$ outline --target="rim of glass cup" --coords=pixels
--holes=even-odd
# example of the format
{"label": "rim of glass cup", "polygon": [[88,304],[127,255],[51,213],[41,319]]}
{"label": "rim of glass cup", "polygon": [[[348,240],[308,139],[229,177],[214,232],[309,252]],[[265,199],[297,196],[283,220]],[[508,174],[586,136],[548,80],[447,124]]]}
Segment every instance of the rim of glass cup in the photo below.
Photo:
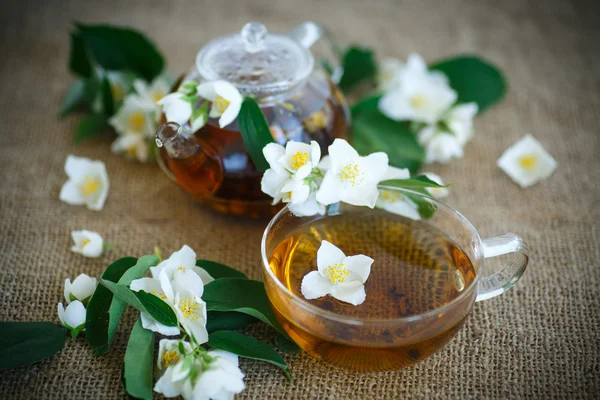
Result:
{"label": "rim of glass cup", "polygon": [[278,289],[281,290],[306,311],[334,321],[352,325],[379,324],[383,324],[403,322],[412,322],[431,317],[446,311],[458,303],[477,289],[479,280],[482,273],[481,261],[483,260],[482,254],[482,241],[478,233],[472,224],[458,211],[452,207],[434,198],[412,190],[387,186],[379,186],[380,189],[392,191],[406,192],[426,198],[433,203],[450,211],[457,216],[461,223],[469,229],[476,241],[478,258],[470,261],[475,264],[476,262],[480,265],[476,273],[475,278],[466,289],[461,294],[442,306],[423,313],[405,317],[382,319],[374,319],[345,316],[317,307],[301,297],[291,292],[275,275],[270,267],[269,261],[266,252],[266,240],[273,226],[289,209],[289,205],[287,205],[272,218],[263,233],[261,244],[261,254],[264,270],[274,282]]}

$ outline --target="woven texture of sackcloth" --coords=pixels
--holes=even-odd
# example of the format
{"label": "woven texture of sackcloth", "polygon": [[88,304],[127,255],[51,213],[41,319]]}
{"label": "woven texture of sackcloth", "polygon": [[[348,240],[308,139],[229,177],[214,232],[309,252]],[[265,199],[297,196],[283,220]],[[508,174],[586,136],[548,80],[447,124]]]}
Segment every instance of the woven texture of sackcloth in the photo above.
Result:
{"label": "woven texture of sackcloth", "polygon": [[[224,1],[138,1],[4,0],[0,6],[0,117],[0,321],[57,321],[56,305],[62,298],[63,280],[84,272],[96,276],[118,256],[150,254],[155,244],[168,254],[187,242],[201,257],[225,263],[261,279],[259,242],[266,221],[220,216],[198,205],[164,175],[156,165],[131,163],[110,152],[110,136],[75,146],[70,139],[78,117],[57,118],[60,103],[73,79],[66,67],[69,51],[68,28],[71,20],[129,25],[144,32],[157,43],[175,73],[188,71],[200,47],[213,37],[239,30],[247,21],[260,20],[272,31],[287,32],[304,20],[321,21],[344,42],[368,44],[380,55],[402,58],[416,50],[429,62],[461,53],[477,53],[501,67],[511,87],[505,100],[475,121],[476,137],[467,145],[465,157],[446,166],[426,166],[454,184],[447,202],[462,212],[484,237],[509,231],[521,234],[530,247],[532,264],[515,288],[500,297],[476,304],[463,329],[442,351],[411,368],[386,373],[355,373],[333,368],[305,355],[284,355],[295,378],[291,384],[275,366],[242,359],[247,388],[238,399],[419,399],[596,398],[600,392],[600,185],[600,32],[597,3],[550,0],[464,1],[354,1],[342,0]],[[57,357],[0,374],[0,399],[125,399],[121,379],[122,359],[135,312],[126,313],[113,352],[95,359],[83,339],[68,343]],[[106,161],[112,187],[105,207],[100,213],[62,203],[57,196],[66,177],[62,167],[68,153]],[[530,131],[558,161],[559,168],[551,178],[523,191],[494,164],[505,148]],[[71,252],[70,231],[78,229],[93,229],[120,246],[99,259],[87,259]],[[259,325],[251,330],[255,336],[272,342],[272,331]]]}

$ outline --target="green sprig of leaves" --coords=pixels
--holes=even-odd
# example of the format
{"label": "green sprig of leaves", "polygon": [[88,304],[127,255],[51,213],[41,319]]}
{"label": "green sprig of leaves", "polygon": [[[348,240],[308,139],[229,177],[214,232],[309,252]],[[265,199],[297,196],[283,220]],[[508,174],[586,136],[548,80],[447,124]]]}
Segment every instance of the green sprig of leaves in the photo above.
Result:
{"label": "green sprig of leaves", "polygon": [[153,394],[153,387],[152,383],[154,356],[154,343],[155,333],[142,327],[141,318],[138,318],[132,330],[128,341],[124,359],[123,376],[126,392],[133,397],[148,400],[152,400]]}
{"label": "green sprig of leaves", "polygon": [[[440,185],[423,175],[405,179],[398,179],[386,180],[379,183],[379,187],[385,190],[386,187],[406,189],[410,191],[403,191],[402,194],[418,207],[417,209],[421,217],[426,219],[432,217],[437,207],[436,204],[428,199],[432,197],[427,188],[446,188],[450,185]],[[414,192],[420,193],[418,194],[412,192]]]}

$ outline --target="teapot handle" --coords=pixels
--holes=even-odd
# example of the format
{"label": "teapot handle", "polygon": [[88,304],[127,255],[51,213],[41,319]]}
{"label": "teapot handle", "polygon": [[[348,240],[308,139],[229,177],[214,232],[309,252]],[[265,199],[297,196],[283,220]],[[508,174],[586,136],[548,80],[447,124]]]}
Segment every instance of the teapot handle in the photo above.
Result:
{"label": "teapot handle", "polygon": [[[318,40],[323,39],[324,47],[323,51],[317,53],[317,63],[327,69],[332,69],[329,71],[332,81],[338,83],[341,77],[343,70],[339,60],[341,60],[342,52],[330,32],[326,30],[324,26],[315,22],[307,21],[294,28],[290,35],[294,39],[307,49],[311,48]],[[322,64],[328,64],[328,68]]]}

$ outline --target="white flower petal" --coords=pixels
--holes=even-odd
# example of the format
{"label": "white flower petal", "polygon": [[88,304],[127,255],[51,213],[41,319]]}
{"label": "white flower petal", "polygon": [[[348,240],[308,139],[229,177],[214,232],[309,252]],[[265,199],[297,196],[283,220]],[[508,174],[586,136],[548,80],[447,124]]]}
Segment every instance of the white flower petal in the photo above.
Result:
{"label": "white flower petal", "polygon": [[196,273],[201,279],[204,285],[206,285],[211,282],[215,280],[206,270],[200,267],[194,266],[192,269],[194,273]]}
{"label": "white flower petal", "polygon": [[278,174],[282,176],[290,176],[289,172],[286,171],[284,167],[279,161],[285,154],[285,148],[279,144],[275,143],[268,143],[263,149],[263,154],[265,158],[269,164],[270,168]]}
{"label": "white flower petal", "polygon": [[329,155],[325,155],[318,164],[318,168],[319,168],[324,171],[326,171],[330,169],[331,167],[331,159]]}
{"label": "white flower petal", "polygon": [[328,205],[340,202],[340,192],[338,189],[338,185],[339,179],[334,172],[330,168],[326,173],[319,189],[316,194],[316,200],[322,204]]}
{"label": "white flower petal", "polygon": [[161,106],[168,122],[174,122],[183,125],[189,120],[192,114],[192,105],[188,102],[182,99],[183,94],[176,92],[163,97],[157,104]]}
{"label": "white flower petal", "polygon": [[200,297],[203,295],[204,283],[198,274],[191,269],[186,269],[185,271],[177,270],[174,273],[174,277],[171,283],[174,292],[177,293],[187,290],[195,296]]}
{"label": "white flower petal", "polygon": [[384,181],[384,180],[401,179],[406,179],[410,178],[410,174],[408,169],[404,168],[405,169],[397,168],[389,165],[384,175],[381,180]]}
{"label": "white flower petal", "polygon": [[143,291],[160,297],[164,295],[164,293],[162,289],[160,280],[153,278],[145,277],[133,280],[130,284],[130,289],[133,291]]}
{"label": "white flower petal", "polygon": [[206,304],[199,297],[195,296],[190,292],[186,290],[183,290],[175,295],[175,310],[179,322],[186,332],[191,337],[192,337],[196,344],[202,344],[208,342],[208,333],[206,329],[206,320],[207,316],[206,311]]}
{"label": "white flower petal", "polygon": [[85,230],[79,231],[72,231],[71,233],[73,240],[75,244],[72,248],[72,251],[76,253],[82,254],[83,256],[93,258],[98,257],[103,254],[104,248],[104,242],[102,237],[96,232]]}
{"label": "white flower petal", "polygon": [[330,294],[335,298],[341,301],[349,303],[355,306],[362,304],[366,298],[366,293],[363,285],[356,287],[347,289],[339,286],[340,285],[334,285]]}
{"label": "white flower petal", "polygon": [[149,144],[146,138],[141,135],[136,133],[119,135],[111,145],[111,151],[116,154],[120,154],[125,153],[128,158],[134,158],[141,162],[147,162],[149,158]]}
{"label": "white flower petal", "polygon": [[141,313],[141,317],[142,323],[143,328],[159,333],[165,336],[176,336],[181,333],[178,327],[174,327],[166,326],[156,321],[150,316],[144,313]]}
{"label": "white flower petal", "polygon": [[430,141],[426,148],[425,163],[431,163],[436,162],[443,163],[447,163],[456,158],[461,158],[463,155],[463,151],[462,147],[454,135],[446,133],[437,133]]}
{"label": "white flower petal", "polygon": [[63,292],[66,303],[69,304],[71,301],[70,297],[71,289],[71,282],[69,278],[66,278],[64,284],[64,290]]}
{"label": "white flower petal", "polygon": [[82,302],[78,300],[75,300],[68,305],[65,310],[63,316],[63,322],[65,326],[72,328],[76,328],[85,323],[86,317],[86,310]]}
{"label": "white flower petal", "polygon": [[411,202],[411,201],[395,191],[380,190],[380,194],[377,200],[376,207],[383,209],[388,212],[415,220],[420,220],[421,218],[416,205]]}
{"label": "white flower petal", "polygon": [[[89,299],[94,293],[96,289],[97,285],[96,277],[95,279],[85,274],[80,274],[69,286],[69,294],[68,298],[70,299],[71,293],[77,300],[82,301]],[[70,303],[69,299],[67,302]],[[67,296],[64,297],[67,298]]]}
{"label": "white flower petal", "polygon": [[61,188],[60,197],[59,195],[60,200],[68,204],[73,205],[81,205],[85,204],[85,199],[81,193],[81,191],[78,186],[76,182],[72,180],[68,180]]}
{"label": "white flower petal", "polygon": [[71,180],[75,181],[79,181],[85,174],[86,169],[89,167],[91,160],[87,158],[79,157],[71,155],[68,155],[66,160],[64,169],[66,174]]}
{"label": "white flower petal", "polygon": [[305,275],[301,284],[301,292],[304,297],[309,300],[319,298],[324,296],[330,293],[333,286],[328,279],[323,277],[318,271],[312,271]]}
{"label": "white flower petal", "polygon": [[410,106],[409,98],[399,89],[395,89],[383,95],[378,104],[378,108],[381,113],[394,120],[400,121],[413,119],[415,115],[414,109]]}
{"label": "white flower petal", "polygon": [[215,100],[217,94],[215,90],[215,83],[216,82],[212,81],[210,82],[206,82],[201,84],[197,86],[197,94],[204,98],[205,99],[211,101],[211,102]]}
{"label": "white flower petal", "polygon": [[373,264],[374,260],[370,257],[361,254],[359,255],[349,256],[344,259],[343,263],[346,268],[351,274],[348,279],[353,281],[354,275],[358,278],[360,282],[364,284],[368,278],[370,274],[372,262]]}
{"label": "white flower petal", "polygon": [[304,202],[299,204],[290,204],[289,209],[295,216],[299,217],[308,216],[312,216],[317,214],[324,215],[326,211],[326,206],[320,203],[316,199],[316,193],[312,192],[308,199]]}
{"label": "white flower petal", "polygon": [[329,155],[331,158],[331,169],[336,173],[338,173],[346,166],[359,158],[359,154],[357,152],[346,140],[340,139],[335,139],[333,143],[328,147]]}
{"label": "white flower petal", "polygon": [[320,275],[326,278],[326,274],[325,270],[328,266],[332,266],[338,264],[342,264],[346,257],[342,250],[326,240],[322,240],[321,244],[317,252],[317,264]]}
{"label": "white flower petal", "polygon": [[284,176],[277,173],[272,169],[268,169],[264,174],[261,183],[261,191],[266,194],[273,198],[273,205],[277,204],[281,199],[282,195],[281,190],[282,186],[289,180],[289,176]]}
{"label": "white flower petal", "polygon": [[318,165],[321,158],[321,150],[320,145],[314,140],[310,142],[311,153],[310,151],[312,165]]}
{"label": "white flower petal", "polygon": [[531,186],[539,181],[547,178],[553,173],[557,166],[556,162],[553,158],[533,136],[527,135],[506,150],[497,162],[497,165],[506,173],[510,176],[512,180],[524,188]]}
{"label": "white flower petal", "polygon": [[58,303],[57,309],[58,315],[60,321],[63,326],[65,325],[65,311],[64,307],[62,303]]}
{"label": "white flower petal", "polygon": [[[440,198],[447,197],[449,194],[449,189],[447,188],[427,188],[427,190],[432,196],[436,198]],[[423,176],[424,175],[431,180],[440,185],[445,185],[443,181],[440,176],[431,172],[423,172]]]}

